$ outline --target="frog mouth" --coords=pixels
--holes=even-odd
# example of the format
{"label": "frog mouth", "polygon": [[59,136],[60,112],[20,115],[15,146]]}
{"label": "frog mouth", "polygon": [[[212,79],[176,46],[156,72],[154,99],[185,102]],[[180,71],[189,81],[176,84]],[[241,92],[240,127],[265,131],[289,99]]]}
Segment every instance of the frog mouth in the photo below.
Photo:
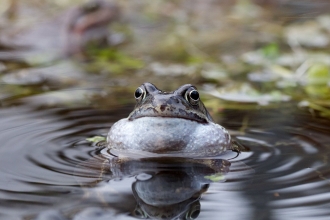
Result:
{"label": "frog mouth", "polygon": [[141,118],[145,117],[149,117],[168,118],[178,118],[187,120],[194,121],[201,123],[208,123],[208,122],[207,118],[203,115],[196,112],[184,111],[185,110],[169,111],[158,111],[154,108],[149,108],[151,109],[137,109],[132,112],[128,117],[128,120],[131,121]]}

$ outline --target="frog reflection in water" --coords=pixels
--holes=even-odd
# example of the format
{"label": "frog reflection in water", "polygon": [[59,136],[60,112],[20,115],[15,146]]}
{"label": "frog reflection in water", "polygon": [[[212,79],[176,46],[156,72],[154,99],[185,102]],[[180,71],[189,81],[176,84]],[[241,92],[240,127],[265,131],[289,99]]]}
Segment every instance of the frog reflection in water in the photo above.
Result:
{"label": "frog reflection in water", "polygon": [[[163,219],[196,219],[201,211],[200,199],[202,194],[206,192],[211,182],[210,177],[213,176],[213,180],[218,178],[217,182],[221,182],[225,180],[224,175],[229,171],[230,163],[229,161],[219,159],[209,160],[205,160],[204,164],[192,159],[183,158],[173,158],[153,159],[150,158],[139,161],[131,161],[120,167],[127,172],[126,176],[133,171],[130,167],[134,167],[134,172],[140,170],[147,174],[137,175],[137,181],[132,184],[132,188],[133,194],[137,202],[133,215],[140,218]],[[131,170],[130,173],[126,171]]]}
{"label": "frog reflection in water", "polygon": [[[111,190],[107,190],[107,187],[96,187],[94,191],[89,191],[89,196],[94,195],[104,206],[112,208],[117,206],[118,191],[114,190],[113,180],[129,178],[135,176],[135,180],[132,184],[131,189],[136,202],[135,208],[131,206],[131,197],[124,202],[121,199],[121,203],[127,204],[125,207],[125,212],[130,211],[134,217],[146,219],[182,219],[189,220],[196,219],[199,215],[201,208],[200,199],[202,194],[207,191],[210,183],[215,182],[224,182],[226,174],[230,171],[231,162],[221,159],[196,159],[172,157],[124,158],[126,157],[103,157],[107,154],[100,154],[80,164],[76,170],[76,179],[83,178],[89,186],[97,184],[101,181],[110,186]],[[120,186],[119,192],[125,184]],[[100,164],[100,160],[105,161]],[[81,182],[84,186],[86,183]],[[126,199],[124,195],[122,199]]]}
{"label": "frog reflection in water", "polygon": [[232,148],[231,138],[226,129],[219,125],[214,123],[210,115],[200,99],[199,94],[195,87],[189,84],[183,85],[173,92],[165,92],[158,89],[152,83],[143,83],[135,92],[135,98],[137,102],[135,108],[128,118],[122,119],[113,125],[110,130],[107,138],[108,146],[113,154],[118,155],[126,154],[146,156],[168,156],[191,157],[202,157],[217,156]]}

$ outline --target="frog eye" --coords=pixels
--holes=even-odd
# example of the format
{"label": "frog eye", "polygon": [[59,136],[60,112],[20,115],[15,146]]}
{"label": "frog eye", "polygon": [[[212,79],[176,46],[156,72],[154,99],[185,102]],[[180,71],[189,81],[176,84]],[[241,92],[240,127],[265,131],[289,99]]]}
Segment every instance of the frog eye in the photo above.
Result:
{"label": "frog eye", "polygon": [[200,212],[200,204],[198,203],[194,203],[196,204],[193,204],[189,211],[186,213],[185,220],[193,220],[197,218],[199,216]]}
{"label": "frog eye", "polygon": [[199,92],[197,90],[193,89],[194,90],[188,90],[186,93],[185,97],[188,102],[193,105],[197,105],[199,101]]}
{"label": "frog eye", "polygon": [[146,92],[140,87],[138,87],[135,92],[134,95],[136,100],[138,101],[145,98]]}

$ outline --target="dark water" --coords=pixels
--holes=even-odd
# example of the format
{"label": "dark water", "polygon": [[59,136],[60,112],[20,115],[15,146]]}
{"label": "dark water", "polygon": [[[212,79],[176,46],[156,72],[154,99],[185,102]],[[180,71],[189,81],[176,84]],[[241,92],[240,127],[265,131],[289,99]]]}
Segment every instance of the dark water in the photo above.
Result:
{"label": "dark water", "polygon": [[[135,160],[119,161],[110,157],[105,150],[86,141],[86,138],[101,134],[105,135],[112,123],[129,113],[131,106],[119,106],[114,110],[101,110],[84,108],[72,109],[57,108],[53,109],[38,109],[20,106],[5,108],[0,111],[1,122],[0,127],[0,177],[0,214],[1,219],[49,219],[53,215],[61,219],[104,219],[133,219],[132,215],[141,216],[162,216],[167,218],[186,215],[200,219],[282,219],[327,219],[329,215],[330,190],[329,171],[330,135],[329,121],[321,118],[313,118],[307,113],[289,106],[281,106],[277,108],[251,111],[225,111],[221,123],[232,131],[235,137],[245,146],[250,148],[250,152],[244,152],[232,160],[233,153],[225,159],[214,159],[212,166],[208,166],[199,161],[139,161]],[[218,174],[217,178],[212,181],[204,177]],[[242,131],[242,121],[248,122]]]}

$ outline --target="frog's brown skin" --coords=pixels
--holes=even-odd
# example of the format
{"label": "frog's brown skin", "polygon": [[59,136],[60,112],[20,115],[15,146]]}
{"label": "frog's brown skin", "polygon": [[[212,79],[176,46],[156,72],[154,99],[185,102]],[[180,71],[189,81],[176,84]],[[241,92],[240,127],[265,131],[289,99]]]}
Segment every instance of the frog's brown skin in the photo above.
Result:
{"label": "frog's brown skin", "polygon": [[210,115],[199,98],[199,94],[195,87],[189,84],[184,85],[172,92],[165,92],[160,90],[154,85],[150,83],[144,83],[136,90],[135,95],[137,103],[132,113],[126,118],[119,121],[112,126],[107,137],[108,146],[115,155],[126,154],[144,156],[202,157],[217,156],[232,147],[231,138],[226,129],[219,125],[214,123]]}
{"label": "frog's brown skin", "polygon": [[153,84],[149,83],[144,83],[140,88],[146,91],[147,94],[143,100],[142,97],[138,100],[134,110],[128,117],[129,120],[132,121],[139,118],[146,117],[160,117],[181,118],[196,121],[200,123],[204,123],[213,122],[213,120],[205,107],[201,101],[199,101],[194,105],[190,104],[185,98],[186,93],[190,91],[196,90],[196,87],[189,84],[184,85],[177,89],[176,91],[168,93],[158,90]]}

